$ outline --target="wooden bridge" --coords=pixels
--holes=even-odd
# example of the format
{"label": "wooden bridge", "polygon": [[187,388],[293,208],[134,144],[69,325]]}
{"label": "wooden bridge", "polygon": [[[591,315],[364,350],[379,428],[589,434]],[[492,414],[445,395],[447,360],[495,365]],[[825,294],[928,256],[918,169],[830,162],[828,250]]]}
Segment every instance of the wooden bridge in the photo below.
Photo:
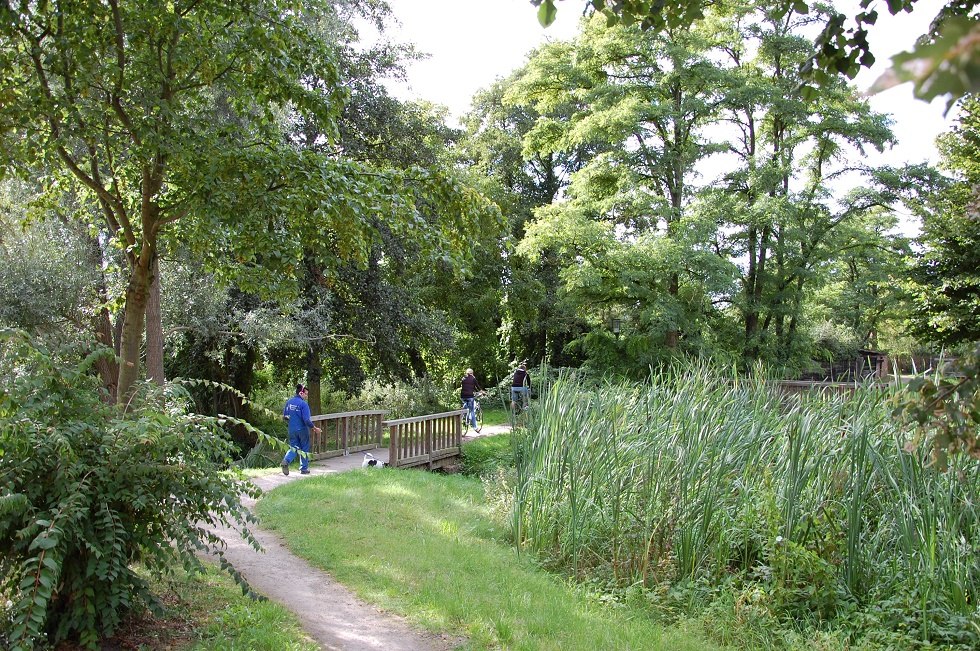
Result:
{"label": "wooden bridge", "polygon": [[322,431],[318,434],[311,432],[310,457],[314,461],[383,447],[386,433],[390,467],[402,468],[415,467],[425,467],[431,470],[459,462],[462,438],[462,416],[466,410],[456,410],[416,417],[384,421],[386,410],[366,410],[313,416],[312,420]]}

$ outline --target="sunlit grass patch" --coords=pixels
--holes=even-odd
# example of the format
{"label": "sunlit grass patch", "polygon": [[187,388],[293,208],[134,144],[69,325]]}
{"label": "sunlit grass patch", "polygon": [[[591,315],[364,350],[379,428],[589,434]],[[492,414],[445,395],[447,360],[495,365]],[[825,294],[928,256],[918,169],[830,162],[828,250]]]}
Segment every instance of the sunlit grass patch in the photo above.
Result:
{"label": "sunlit grass patch", "polygon": [[707,649],[714,648],[698,635],[663,629],[650,619],[631,620],[616,608],[585,597],[558,578],[541,570],[534,560],[501,543],[502,527],[491,519],[480,482],[473,479],[414,471],[387,470],[379,472],[356,472],[315,478],[282,486],[261,499],[257,507],[264,525],[280,532],[292,550],[352,588],[360,597],[405,616],[417,625],[436,632],[467,636],[469,648],[568,649]]}

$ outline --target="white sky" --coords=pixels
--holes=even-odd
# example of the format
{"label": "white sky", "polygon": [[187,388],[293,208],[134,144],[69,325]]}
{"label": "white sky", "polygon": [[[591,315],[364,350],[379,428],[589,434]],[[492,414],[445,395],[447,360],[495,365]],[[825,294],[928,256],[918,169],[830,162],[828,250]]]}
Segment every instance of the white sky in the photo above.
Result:
{"label": "white sky", "polygon": [[[549,40],[564,40],[574,36],[584,0],[564,0],[558,3],[558,20],[546,30],[537,23],[536,10],[528,0],[391,0],[393,11],[402,25],[401,30],[393,33],[395,40],[414,43],[422,51],[431,54],[430,59],[412,64],[408,71],[408,87],[394,87],[393,92],[402,97],[428,100],[448,107],[453,116],[459,118],[470,109],[470,99],[476,92],[521,66],[530,50]],[[911,86],[906,84],[871,97],[874,110],[893,114],[899,146],[881,156],[871,155],[868,162],[898,165],[904,162],[934,161],[936,157],[933,141],[937,134],[949,128],[949,119],[942,116],[946,104],[942,99],[929,104],[912,99]],[[919,0],[913,14],[889,15],[884,0],[878,0],[879,21],[870,31],[869,40],[877,58],[876,67],[859,75],[855,83],[861,88],[867,88],[887,65],[891,54],[911,48],[916,37],[925,31],[945,0]],[[837,0],[838,6],[857,6],[855,0]]]}

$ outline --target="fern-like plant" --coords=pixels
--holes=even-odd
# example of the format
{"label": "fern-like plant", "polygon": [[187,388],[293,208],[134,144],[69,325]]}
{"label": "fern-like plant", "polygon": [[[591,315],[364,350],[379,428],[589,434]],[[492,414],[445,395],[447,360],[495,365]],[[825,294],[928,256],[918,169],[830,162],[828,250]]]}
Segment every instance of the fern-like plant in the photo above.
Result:
{"label": "fern-like plant", "polygon": [[258,489],[229,471],[233,447],[218,420],[190,413],[185,390],[173,384],[163,390],[152,385],[141,386],[124,410],[101,400],[99,384],[90,370],[97,355],[112,354],[105,350],[84,358],[74,349],[47,349],[20,332],[0,331],[0,594],[12,602],[12,616],[0,634],[0,645],[20,650],[68,639],[95,649],[100,638],[112,633],[126,613],[139,604],[155,605],[144,580],[133,570],[136,561],[158,577],[177,567],[193,568],[199,565],[198,551],[216,551],[222,564],[245,586],[239,575],[221,558],[221,542],[211,528],[222,524],[238,528],[257,549],[259,545],[247,530],[254,517],[242,506],[241,495],[258,496]]}

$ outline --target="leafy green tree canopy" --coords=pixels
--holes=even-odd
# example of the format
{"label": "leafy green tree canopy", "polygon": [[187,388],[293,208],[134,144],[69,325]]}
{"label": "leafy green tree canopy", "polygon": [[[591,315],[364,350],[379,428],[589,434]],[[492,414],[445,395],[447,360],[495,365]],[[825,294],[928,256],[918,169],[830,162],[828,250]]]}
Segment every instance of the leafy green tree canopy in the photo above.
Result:
{"label": "leafy green tree canopy", "polygon": [[337,139],[339,115],[347,96],[329,31],[338,5],[328,1],[259,0],[245,5],[215,0],[180,0],[174,2],[114,0],[83,5],[57,1],[0,6],[0,67],[6,78],[0,109],[0,169],[39,179],[44,184],[72,183],[82,187],[126,256],[129,270],[121,340],[118,397],[122,401],[139,376],[143,325],[156,259],[168,236],[185,239],[210,266],[249,289],[282,290],[278,278],[293,280],[306,247],[319,247],[338,259],[362,259],[374,239],[373,219],[381,214],[404,230],[416,231],[428,250],[454,243],[463,251],[461,231],[449,223],[427,229],[418,204],[438,204],[441,214],[461,219],[487,205],[445,171],[425,169],[390,172],[306,147],[290,127],[297,122],[324,142]]}

